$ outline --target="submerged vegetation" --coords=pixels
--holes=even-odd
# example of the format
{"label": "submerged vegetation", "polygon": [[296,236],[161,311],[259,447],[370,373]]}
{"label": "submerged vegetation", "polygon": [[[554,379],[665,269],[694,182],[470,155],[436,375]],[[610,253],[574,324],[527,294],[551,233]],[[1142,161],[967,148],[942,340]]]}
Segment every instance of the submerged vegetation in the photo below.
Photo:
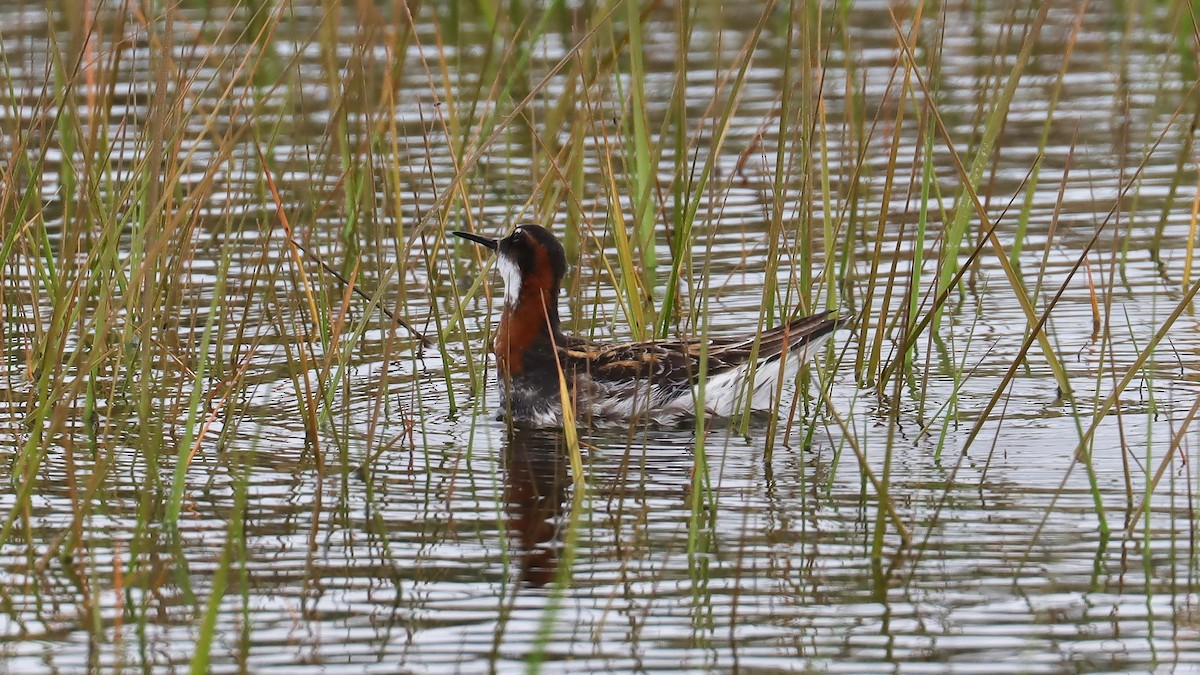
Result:
{"label": "submerged vegetation", "polygon": [[[474,670],[575,658],[609,670],[823,668],[836,659],[874,663],[963,657],[936,639],[974,621],[925,622],[963,594],[990,622],[1006,600],[1030,603],[1011,631],[1036,662],[1114,668],[1196,662],[1198,572],[1194,422],[1198,399],[1194,256],[1200,200],[1194,133],[1198,119],[1195,5],[1188,3],[719,3],[302,3],[261,0],[33,4],[17,0],[0,7],[0,277],[3,345],[0,630],[12,668],[255,670],[282,664],[399,663],[416,671],[452,663]],[[573,261],[562,300],[569,329],[597,340],[649,340],[762,330],[804,314],[837,309],[858,321],[780,393],[781,409],[682,429],[513,431],[498,422],[486,351],[496,287],[480,252],[447,236],[454,229],[500,234],[518,222],[536,222],[561,236]],[[1031,625],[1089,606],[1053,646]],[[842,639],[864,625],[887,645]],[[1066,610],[1040,595],[1045,586],[1070,596]]]}

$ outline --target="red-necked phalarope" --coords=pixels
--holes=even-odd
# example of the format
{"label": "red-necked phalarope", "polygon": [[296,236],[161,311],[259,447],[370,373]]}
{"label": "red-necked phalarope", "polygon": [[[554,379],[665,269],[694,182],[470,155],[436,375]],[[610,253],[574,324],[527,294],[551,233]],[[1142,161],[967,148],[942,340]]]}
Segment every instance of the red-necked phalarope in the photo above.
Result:
{"label": "red-necked phalarope", "polygon": [[[493,345],[502,397],[514,423],[544,428],[563,425],[558,369],[561,364],[578,418],[614,423],[644,418],[661,423],[675,423],[695,416],[694,387],[698,384],[701,340],[655,341],[619,344],[598,344],[561,332],[557,301],[567,264],[564,248],[549,231],[537,225],[521,225],[500,241],[458,230],[452,234],[495,250],[505,287],[504,305]],[[828,312],[796,319],[762,333],[709,339],[704,397],[706,414],[728,417],[740,409],[748,395],[755,410],[768,406],[779,377],[793,377],[799,367],[831,334],[851,320]],[[745,386],[756,336],[759,342],[753,386]]]}

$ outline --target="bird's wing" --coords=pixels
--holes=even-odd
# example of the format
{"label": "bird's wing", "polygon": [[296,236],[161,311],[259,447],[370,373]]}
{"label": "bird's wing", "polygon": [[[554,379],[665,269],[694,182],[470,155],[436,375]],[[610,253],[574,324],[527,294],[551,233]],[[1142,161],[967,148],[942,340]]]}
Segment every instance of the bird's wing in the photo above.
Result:
{"label": "bird's wing", "polygon": [[[747,363],[754,352],[755,336],[719,337],[706,340],[697,339],[653,341],[619,344],[599,344],[576,338],[566,338],[558,349],[564,368],[588,372],[592,377],[614,382],[621,382],[647,379],[663,384],[669,383],[692,384],[697,378],[702,347],[707,341],[707,375],[711,377]],[[757,359],[776,357],[785,350],[791,351],[838,328],[844,320],[823,313],[797,319],[765,331],[758,338]]]}
{"label": "bird's wing", "polygon": [[[757,359],[767,359],[777,356],[785,351],[793,351],[836,330],[850,320],[838,317],[830,318],[830,311],[809,316],[801,317],[762,332],[759,342]],[[755,338],[751,336],[747,341],[730,345],[728,349],[729,355],[727,360],[740,358],[743,362],[748,358]]]}
{"label": "bird's wing", "polygon": [[696,368],[696,360],[692,352],[679,342],[661,341],[653,341],[610,345],[586,342],[579,342],[560,347],[559,352],[564,369],[587,373],[594,380],[616,383],[644,380],[661,384],[686,383],[691,381]]}

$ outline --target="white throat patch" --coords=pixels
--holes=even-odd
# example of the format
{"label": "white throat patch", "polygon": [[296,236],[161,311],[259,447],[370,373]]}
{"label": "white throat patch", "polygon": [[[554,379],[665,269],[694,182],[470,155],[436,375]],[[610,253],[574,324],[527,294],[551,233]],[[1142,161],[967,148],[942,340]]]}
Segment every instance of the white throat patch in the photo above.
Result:
{"label": "white throat patch", "polygon": [[517,264],[504,255],[499,255],[497,262],[498,267],[505,286],[505,305],[511,308],[515,308],[518,302],[520,295],[522,280],[520,270]]}

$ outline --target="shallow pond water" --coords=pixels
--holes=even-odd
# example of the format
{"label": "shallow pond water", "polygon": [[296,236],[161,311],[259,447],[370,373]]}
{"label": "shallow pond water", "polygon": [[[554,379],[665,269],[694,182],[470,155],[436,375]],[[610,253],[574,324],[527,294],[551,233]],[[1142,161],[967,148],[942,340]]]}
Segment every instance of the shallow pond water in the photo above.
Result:
{"label": "shallow pond water", "polygon": [[[493,236],[542,212],[525,206],[551,188],[544,146],[513,119],[480,155],[463,211],[437,216],[456,184],[455,139],[470,135],[450,111],[493,100],[489,54],[509,47],[487,25],[444,6],[416,10],[411,40],[399,6],[274,7],[269,50],[249,38],[264,23],[251,7],[176,9],[162,23],[106,5],[68,99],[56,96],[54,54],[76,46],[82,19],[9,2],[0,7],[9,97],[0,111],[6,149],[16,151],[4,176],[6,216],[31,184],[39,215],[4,223],[4,381],[0,385],[0,474],[12,488],[0,495],[0,672],[185,671],[205,643],[211,672],[517,672],[539,663],[546,672],[1059,672],[1200,670],[1200,589],[1192,421],[1200,343],[1194,314],[1183,312],[1144,364],[1137,360],[1185,296],[1197,179],[1188,125],[1196,110],[1169,8],[1063,3],[1040,19],[1023,6],[944,5],[923,20],[922,54],[937,53],[936,105],[957,152],[969,161],[987,110],[1035,22],[1041,31],[980,193],[1001,245],[1011,251],[1027,187],[1032,197],[1018,265],[1039,313],[1056,301],[1046,328],[1075,393],[1064,398],[1036,343],[1021,360],[1026,319],[991,249],[970,260],[978,218],[958,260],[974,266],[948,303],[936,342],[921,336],[912,378],[878,387],[857,366],[883,323],[882,358],[894,360],[901,341],[894,317],[919,252],[926,272],[917,303],[927,312],[946,213],[961,184],[945,138],[939,138],[928,239],[918,245],[922,135],[912,113],[898,125],[902,51],[886,3],[823,8],[819,82],[782,84],[788,52],[785,7],[770,10],[695,221],[678,330],[734,335],[760,325],[764,285],[778,278],[780,303],[822,302],[803,287],[802,237],[811,236],[813,262],[834,255],[838,306],[860,319],[819,356],[800,388],[790,385],[778,420],[701,427],[581,429],[583,476],[572,476],[562,432],[507,429],[483,354],[500,287],[470,248],[444,238],[446,229],[472,227]],[[562,310],[568,329],[602,340],[629,340],[609,202],[608,161],[625,162],[617,85],[595,88],[578,190],[552,205],[550,223],[584,214]],[[686,54],[688,133],[711,134],[741,49],[754,34],[763,6],[700,7]],[[778,105],[790,87],[820,96],[831,204],[799,188],[799,146],[777,167]],[[655,134],[670,114],[679,72],[674,9],[656,5],[645,15],[645,111]],[[517,100],[549,73],[526,112],[542,120],[574,72],[557,66],[580,36],[565,27],[535,42]],[[63,129],[80,122],[73,148],[87,139],[89,92],[109,102],[101,172],[64,147]],[[305,256],[313,252],[421,330],[444,340],[424,349]],[[1103,400],[1129,371],[1133,377],[1092,435],[1090,468],[1075,450]],[[1043,152],[1039,143],[1066,50],[1072,53]],[[160,139],[163,184],[145,181],[150,139]],[[657,161],[664,194],[677,169],[672,141]],[[63,293],[87,310],[52,331]],[[89,88],[88,71],[119,62],[109,89]],[[661,308],[671,266],[659,263],[650,293]],[[653,243],[660,262],[679,244],[660,230]],[[138,214],[148,194],[162,201],[160,222]],[[1124,518],[1145,497],[1151,506],[1126,536]],[[99,177],[80,201],[71,172]],[[296,237],[307,249],[289,247],[273,191]],[[821,239],[823,218],[838,219],[837,243]],[[105,278],[112,296],[69,282]],[[775,203],[776,170],[793,186]],[[1162,477],[1148,495],[1145,484],[1167,457]],[[1108,336],[1092,327],[1095,298]],[[910,81],[906,106],[928,85]],[[708,139],[690,148],[703,165]],[[596,8],[571,4],[574,21]],[[164,77],[162,48],[177,59]]]}

